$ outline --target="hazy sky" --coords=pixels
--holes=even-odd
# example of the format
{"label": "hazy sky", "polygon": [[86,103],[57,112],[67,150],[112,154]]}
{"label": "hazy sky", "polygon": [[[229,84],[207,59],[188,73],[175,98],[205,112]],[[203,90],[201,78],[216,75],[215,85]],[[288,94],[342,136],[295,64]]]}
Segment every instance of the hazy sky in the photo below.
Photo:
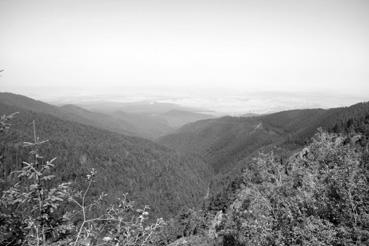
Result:
{"label": "hazy sky", "polygon": [[[283,99],[287,105],[298,107],[311,106],[330,106],[336,103],[350,103],[356,100],[369,100],[369,0],[293,0],[287,1],[269,0],[240,1],[230,0],[181,0],[158,1],[154,0],[55,0],[36,1],[0,0],[0,68],[5,69],[0,78],[0,91],[10,91],[47,99],[85,95],[110,95],[135,98],[156,97],[165,100],[189,101],[219,107],[229,104],[236,108],[228,99],[246,101],[253,95],[262,104],[268,99],[268,108],[279,106],[273,104],[273,96]],[[298,101],[299,95],[311,95]]]}

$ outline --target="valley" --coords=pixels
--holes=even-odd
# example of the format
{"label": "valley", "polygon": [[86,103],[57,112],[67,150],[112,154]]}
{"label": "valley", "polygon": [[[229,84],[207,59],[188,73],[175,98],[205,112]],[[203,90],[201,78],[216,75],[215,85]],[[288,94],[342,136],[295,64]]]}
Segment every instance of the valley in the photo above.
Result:
{"label": "valley", "polygon": [[[0,115],[8,115],[14,112],[19,112],[11,121],[11,126],[1,138],[2,165],[0,171],[2,181],[0,188],[5,190],[13,185],[12,172],[22,169],[25,160],[30,160],[29,153],[22,143],[33,140],[32,122],[35,121],[37,136],[42,140],[49,140],[38,150],[47,161],[55,157],[55,183],[72,181],[74,189],[85,189],[84,178],[92,169],[96,171],[96,180],[87,197],[90,200],[98,199],[99,194],[106,193],[105,206],[112,204],[117,197],[126,194],[139,205],[150,204],[151,220],[160,217],[171,219],[172,223],[166,230],[179,230],[164,240],[171,242],[182,234],[184,219],[180,216],[191,216],[198,211],[213,216],[220,211],[230,213],[241,191],[263,172],[260,168],[262,164],[255,164],[255,160],[261,160],[262,153],[273,153],[272,159],[282,165],[291,165],[300,151],[308,144],[320,128],[333,133],[348,134],[352,131],[368,134],[366,121],[369,116],[369,103],[360,103],[347,107],[327,109],[308,109],[284,111],[265,115],[249,115],[242,117],[233,117],[229,116],[214,118],[209,115],[173,109],[166,111],[162,108],[154,113],[146,111],[138,113],[137,109],[122,111],[118,108],[103,111],[84,108],[73,105],[56,106],[19,95],[7,93],[0,93]],[[198,213],[191,221],[204,218]],[[138,138],[136,134],[138,129],[142,129]],[[245,174],[250,180],[246,183]]]}

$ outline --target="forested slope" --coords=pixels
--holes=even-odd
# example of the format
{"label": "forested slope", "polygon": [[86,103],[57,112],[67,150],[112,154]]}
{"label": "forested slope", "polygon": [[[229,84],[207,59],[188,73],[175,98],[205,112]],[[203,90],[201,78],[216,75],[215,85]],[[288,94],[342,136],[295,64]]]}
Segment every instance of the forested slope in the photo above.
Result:
{"label": "forested slope", "polygon": [[319,127],[329,129],[342,122],[346,122],[350,118],[354,119],[362,116],[369,112],[369,103],[360,103],[349,107],[343,108],[335,108],[326,110],[320,109],[310,109],[285,111],[266,115],[251,117],[225,117],[217,119],[203,120],[186,125],[175,132],[159,139],[159,143],[175,149],[181,153],[187,153],[196,154],[200,156],[213,167],[216,172],[223,173],[228,171],[237,166],[237,163],[262,149],[278,146],[291,151],[299,149],[304,143],[310,139]]}
{"label": "forested slope", "polygon": [[35,100],[31,98],[11,93],[0,93],[0,103],[5,105],[18,107],[20,109],[40,113],[51,115],[58,118],[83,124],[92,126],[111,131],[118,133],[133,136],[131,135],[137,136],[138,134],[133,126],[127,122],[123,120],[118,121],[118,120],[112,118],[108,115],[102,113],[98,113],[86,110],[74,105],[68,105],[59,107],[45,103],[41,101]]}
{"label": "forested slope", "polygon": [[201,121],[189,124],[185,126],[175,133],[170,135],[165,136],[158,141],[160,143],[173,148],[182,153],[193,153],[200,156],[213,167],[216,172],[227,169],[227,165],[245,157],[254,151],[259,148],[282,140],[283,134],[264,127],[257,118],[228,117],[224,117],[219,119],[214,119]]}
{"label": "forested slope", "polygon": [[10,106],[0,103],[0,114],[8,114],[16,111],[20,113],[12,121],[12,127],[1,139],[1,148],[4,156],[0,174],[4,180],[13,171],[21,168],[21,162],[28,159],[28,150],[24,148],[22,142],[33,140],[32,121],[36,121],[37,134],[40,138],[50,140],[41,148],[41,152],[48,160],[56,156],[56,181],[74,181],[78,186],[83,177],[88,173],[91,168],[95,168],[97,172],[95,189],[91,194],[96,195],[103,191],[109,194],[110,199],[128,191],[131,198],[142,204],[150,204],[153,209],[154,214],[165,216],[175,213],[181,206],[196,206],[205,194],[212,172],[205,163],[198,159],[187,156],[181,156],[169,149],[147,140],[134,137],[125,136],[69,121],[65,121],[47,114],[29,111],[18,107]]}
{"label": "forested slope", "polygon": [[231,245],[346,245],[369,245],[369,226],[368,219],[369,209],[368,182],[369,172],[369,114],[365,112],[365,104],[359,104],[354,107],[346,108],[343,115],[339,117],[340,123],[329,129],[332,133],[321,130],[315,133],[313,138],[299,151],[285,158],[281,158],[280,153],[268,152],[260,154],[255,158],[242,163],[242,169],[232,177],[229,177],[229,181],[221,190],[209,198],[202,211],[194,211],[186,216],[186,220],[178,219],[179,223],[185,223],[190,230],[186,232],[186,236],[174,242],[170,246]]}

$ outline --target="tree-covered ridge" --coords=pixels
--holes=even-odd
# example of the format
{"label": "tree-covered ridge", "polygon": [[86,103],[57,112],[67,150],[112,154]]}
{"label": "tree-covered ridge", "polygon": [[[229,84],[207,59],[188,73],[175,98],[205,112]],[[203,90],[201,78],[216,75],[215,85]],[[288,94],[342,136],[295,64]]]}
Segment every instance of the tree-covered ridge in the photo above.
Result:
{"label": "tree-covered ridge", "polygon": [[[126,194],[122,194],[116,201],[106,206],[102,205],[106,195],[103,191],[98,197],[88,197],[95,182],[96,169],[92,168],[83,181],[87,184],[83,190],[74,189],[71,182],[64,182],[57,184],[53,182],[56,176],[53,171],[56,158],[47,161],[40,153],[39,148],[49,140],[42,140],[37,136],[35,120],[33,123],[33,140],[29,142],[24,142],[23,146],[29,150],[29,160],[22,162],[22,168],[12,172],[9,178],[15,182],[5,189],[1,190],[0,213],[0,245],[59,246],[65,245],[82,246],[98,245],[115,246],[119,245],[134,246],[138,245],[145,246],[156,244],[160,238],[157,234],[165,223],[161,218],[152,223],[148,222],[149,207],[138,208],[133,202],[128,200]],[[13,118],[14,114],[4,115],[0,118],[0,133],[6,131],[10,125],[8,121]]]}
{"label": "tree-covered ridge", "polygon": [[291,151],[295,151],[302,147],[314,134],[319,127],[329,130],[337,124],[346,123],[349,119],[358,120],[364,115],[369,114],[369,103],[359,103],[349,107],[335,108],[326,110],[320,109],[308,109],[284,111],[276,113],[251,117],[228,117],[199,121],[186,125],[172,134],[170,134],[159,139],[160,143],[184,153],[196,154],[200,156],[213,167],[216,172],[224,173],[234,168],[238,162],[244,159],[266,147],[281,146]]}
{"label": "tree-covered ridge", "polygon": [[0,92],[0,103],[9,106],[13,106],[25,111],[31,111],[51,115],[58,118],[91,126],[121,134],[132,136],[141,137],[149,139],[154,139],[167,134],[177,128],[187,123],[199,120],[214,117],[210,115],[197,113],[194,109],[183,107],[183,110],[173,110],[181,107],[175,104],[159,103],[127,103],[101,102],[82,103],[82,106],[70,104],[59,106],[53,105],[24,96],[12,93]]}
{"label": "tree-covered ridge", "polygon": [[[337,134],[320,131],[315,135],[310,144],[284,162],[273,152],[262,154],[243,167],[242,173],[235,178],[218,194],[210,198],[203,211],[196,214],[204,214],[203,220],[197,218],[197,221],[207,221],[205,227],[203,222],[192,225],[192,234],[170,245],[310,245],[368,245],[369,241],[369,158],[368,139],[365,135],[355,132],[348,134]],[[361,124],[368,126],[369,122]]]}
{"label": "tree-covered ridge", "polygon": [[[96,196],[102,192],[109,193],[108,202],[123,193],[129,192],[131,199],[135,200],[140,204],[150,204],[153,212],[157,215],[168,216],[175,213],[183,206],[195,206],[204,196],[212,173],[205,163],[198,159],[187,156],[181,156],[169,149],[144,139],[119,135],[92,127],[58,119],[49,115],[22,110],[12,121],[12,126],[6,134],[1,137],[1,150],[3,154],[3,164],[0,168],[2,178],[7,180],[12,171],[22,168],[22,162],[28,158],[28,151],[24,148],[22,143],[33,139],[31,123],[34,119],[37,127],[37,133],[40,138],[49,140],[43,147],[40,154],[50,159],[57,157],[55,162],[56,182],[72,181],[78,186],[84,187],[81,182],[91,168],[95,168],[99,174],[96,178],[96,184],[89,195]],[[16,107],[1,105],[1,114],[19,111]],[[7,187],[2,182],[1,187]]]}
{"label": "tree-covered ridge", "polygon": [[160,139],[159,143],[177,150],[182,153],[200,155],[217,172],[222,173],[231,167],[233,163],[247,156],[256,150],[264,146],[281,141],[284,135],[275,131],[272,131],[265,127],[257,118],[229,117],[223,117],[223,118],[200,121],[186,125],[176,133],[165,136]]}

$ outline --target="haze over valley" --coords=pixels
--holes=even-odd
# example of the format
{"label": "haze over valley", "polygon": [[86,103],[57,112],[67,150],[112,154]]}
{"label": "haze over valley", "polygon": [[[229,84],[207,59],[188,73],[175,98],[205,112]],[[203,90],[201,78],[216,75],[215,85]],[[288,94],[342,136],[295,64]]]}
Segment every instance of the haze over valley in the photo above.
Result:
{"label": "haze over valley", "polygon": [[33,246],[260,246],[298,245],[345,246],[369,245],[369,0],[281,0],[275,1],[231,0],[82,0],[0,0],[0,245]]}

